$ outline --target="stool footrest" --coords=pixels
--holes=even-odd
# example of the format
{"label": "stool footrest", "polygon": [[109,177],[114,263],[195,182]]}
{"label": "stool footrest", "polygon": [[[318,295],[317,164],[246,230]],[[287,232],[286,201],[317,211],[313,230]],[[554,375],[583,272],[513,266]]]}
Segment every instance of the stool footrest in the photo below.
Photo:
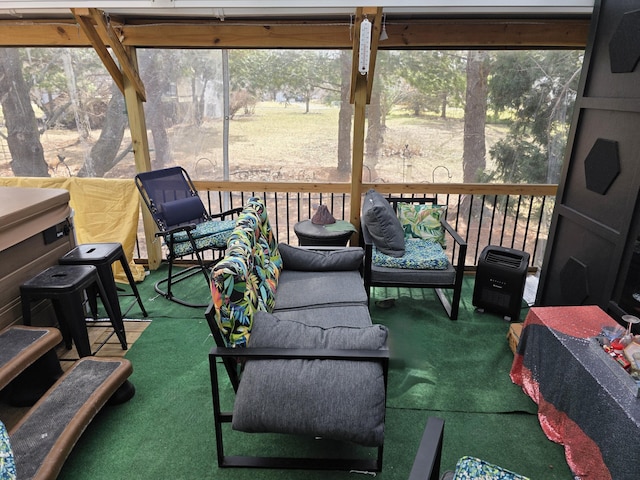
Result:
{"label": "stool footrest", "polygon": [[58,345],[63,339],[58,329],[50,327],[34,327],[15,325],[0,331],[0,390],[10,383],[10,382],[47,352]]}
{"label": "stool footrest", "polygon": [[56,478],[71,450],[89,423],[110,398],[132,373],[131,362],[122,358],[108,358],[84,357],[75,363],[26,414],[10,433],[10,440],[14,455],[17,470],[20,474],[20,479],[51,479]]}

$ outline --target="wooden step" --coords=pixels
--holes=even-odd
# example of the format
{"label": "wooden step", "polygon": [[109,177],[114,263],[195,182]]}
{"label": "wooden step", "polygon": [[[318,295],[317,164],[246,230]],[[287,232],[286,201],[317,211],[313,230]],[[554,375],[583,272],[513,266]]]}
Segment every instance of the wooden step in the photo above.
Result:
{"label": "wooden step", "polygon": [[0,331],[0,390],[10,383],[17,376],[50,350],[60,343],[62,339],[59,330],[49,327],[33,327],[14,325]]}
{"label": "wooden step", "polygon": [[45,394],[29,411],[10,432],[10,440],[14,455],[19,480],[38,479],[55,479],[69,454],[86,427],[119,387],[125,383],[132,372],[131,362],[123,358],[95,357],[84,357],[77,361]]}

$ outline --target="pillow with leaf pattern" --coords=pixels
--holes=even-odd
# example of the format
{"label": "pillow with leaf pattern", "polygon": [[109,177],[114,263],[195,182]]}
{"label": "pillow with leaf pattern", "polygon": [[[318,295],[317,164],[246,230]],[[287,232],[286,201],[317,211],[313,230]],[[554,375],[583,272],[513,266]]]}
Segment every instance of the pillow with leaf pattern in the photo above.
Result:
{"label": "pillow with leaf pattern", "polygon": [[441,223],[442,216],[446,214],[446,206],[425,204],[397,203],[397,214],[405,234],[405,238],[419,238],[434,241],[438,243],[444,248],[446,245],[444,230]]}

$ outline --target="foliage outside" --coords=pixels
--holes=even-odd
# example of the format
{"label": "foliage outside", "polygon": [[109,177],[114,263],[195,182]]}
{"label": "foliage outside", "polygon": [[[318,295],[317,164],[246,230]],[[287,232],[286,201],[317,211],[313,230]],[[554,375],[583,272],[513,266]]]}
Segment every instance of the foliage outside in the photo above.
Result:
{"label": "foliage outside", "polygon": [[[372,100],[367,110],[368,120],[364,180],[385,182],[462,182],[557,183],[582,61],[581,51],[380,51]],[[183,165],[195,178],[264,181],[348,181],[350,173],[352,108],[348,101],[350,52],[290,50],[229,50],[229,70],[229,160],[223,158],[225,110],[223,52],[216,50],[139,50],[138,56],[142,78],[148,93],[145,108],[153,169],[175,164]],[[7,49],[0,49],[0,101],[2,108],[0,135],[0,176],[82,176],[133,177],[135,169],[124,101],[92,49]],[[470,116],[471,102],[482,114]]]}

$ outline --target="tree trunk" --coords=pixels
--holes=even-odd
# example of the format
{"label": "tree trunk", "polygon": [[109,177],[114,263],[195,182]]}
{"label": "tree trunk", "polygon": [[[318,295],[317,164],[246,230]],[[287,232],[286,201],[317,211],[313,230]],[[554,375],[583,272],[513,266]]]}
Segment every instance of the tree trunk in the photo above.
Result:
{"label": "tree trunk", "polygon": [[443,92],[442,94],[441,109],[441,113],[440,118],[444,120],[446,120],[447,116],[447,109],[448,101],[447,92]]}
{"label": "tree trunk", "polygon": [[[480,174],[486,169],[486,152],[485,131],[487,104],[488,57],[485,51],[469,51],[467,65],[467,80],[463,145],[463,183],[473,183],[478,181]],[[468,211],[468,202],[465,198],[460,207],[465,215]]]}
{"label": "tree trunk", "polygon": [[348,175],[351,171],[351,132],[353,112],[353,108],[350,103],[351,56],[348,51],[341,51],[340,55],[341,73],[341,99],[339,115],[338,150],[338,159],[337,172],[341,175]]}
{"label": "tree trunk", "polygon": [[470,51],[467,64],[467,80],[463,148],[463,182],[472,183],[477,181],[480,173],[486,169],[486,156],[485,129],[487,105],[487,86],[488,70],[486,53],[479,51]]}
{"label": "tree trunk", "polygon": [[111,87],[111,98],[109,102],[100,136],[77,174],[78,177],[102,177],[117,164],[120,159],[117,154],[123,139],[126,126],[128,122],[126,111],[124,98],[114,82]]}
{"label": "tree trunk", "polygon": [[[145,108],[145,115],[148,127],[151,131],[153,142],[153,150],[156,158],[152,158],[152,169],[161,169],[169,166],[171,159],[171,154],[169,141],[166,129],[165,118],[162,102],[162,95],[166,88],[167,80],[163,73],[163,55],[158,51],[152,51],[146,52],[146,55],[141,59],[146,68],[140,68],[148,73],[145,77],[145,85],[147,100]],[[195,90],[195,83],[193,87]]]}
{"label": "tree trunk", "polygon": [[29,88],[24,79],[21,61],[18,48],[0,48],[0,99],[7,131],[7,143],[12,158],[10,165],[15,176],[50,177],[47,163],[45,162],[43,148],[39,139],[39,134],[36,117],[30,102]]}
{"label": "tree trunk", "polygon": [[62,61],[69,94],[73,111],[76,128],[81,139],[85,140],[91,137],[91,131],[90,122],[87,113],[83,111],[78,92],[75,72],[73,68],[73,62],[71,56],[71,50],[67,48],[63,50]]}

